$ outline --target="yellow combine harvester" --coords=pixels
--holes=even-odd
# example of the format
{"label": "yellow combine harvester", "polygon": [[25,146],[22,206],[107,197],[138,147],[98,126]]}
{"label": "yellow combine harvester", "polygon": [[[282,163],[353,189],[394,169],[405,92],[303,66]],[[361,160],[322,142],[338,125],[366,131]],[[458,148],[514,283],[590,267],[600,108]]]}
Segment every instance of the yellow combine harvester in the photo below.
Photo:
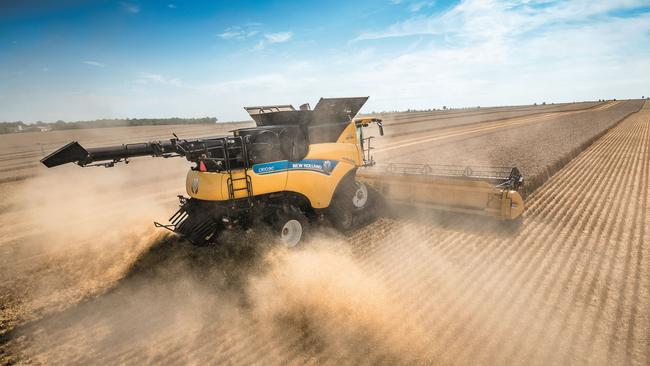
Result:
{"label": "yellow combine harvester", "polygon": [[234,130],[231,136],[189,139],[173,138],[169,140],[85,149],[78,142],[71,142],[40,161],[48,168],[72,162],[82,166],[110,166],[139,156],[173,157],[182,156],[194,164],[187,174],[186,191],[189,197],[180,196],[180,208],[170,219],[170,225],[155,224],[180,234],[197,245],[215,243],[223,229],[254,227],[259,224],[268,224],[276,230],[281,241],[292,247],[305,238],[311,223],[325,217],[337,228],[344,231],[362,225],[378,214],[375,209],[380,202],[403,204],[456,212],[485,215],[508,220],[516,219],[523,211],[523,201],[519,193],[523,179],[516,168],[492,169],[406,164],[392,164],[382,167],[376,165],[371,153],[370,141],[373,137],[364,137],[364,129],[375,123],[383,136],[382,120],[375,118],[354,118],[368,97],[351,98],[322,98],[312,111],[307,103],[297,110],[290,105],[246,107],[257,127]]}

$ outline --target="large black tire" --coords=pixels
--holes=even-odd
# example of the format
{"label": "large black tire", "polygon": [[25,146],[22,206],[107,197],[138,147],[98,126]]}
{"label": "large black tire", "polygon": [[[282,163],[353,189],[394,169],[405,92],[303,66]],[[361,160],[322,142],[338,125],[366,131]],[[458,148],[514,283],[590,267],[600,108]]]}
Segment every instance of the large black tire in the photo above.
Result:
{"label": "large black tire", "polygon": [[272,224],[272,228],[279,243],[289,248],[294,248],[305,242],[309,237],[310,225],[307,217],[302,210],[292,205],[284,205],[276,211]]}
{"label": "large black tire", "polygon": [[375,204],[378,198],[377,192],[371,187],[360,181],[356,181],[352,176],[341,181],[334,195],[328,210],[328,214],[330,221],[334,227],[341,231],[345,232],[365,224],[370,221],[376,216],[374,210]]}

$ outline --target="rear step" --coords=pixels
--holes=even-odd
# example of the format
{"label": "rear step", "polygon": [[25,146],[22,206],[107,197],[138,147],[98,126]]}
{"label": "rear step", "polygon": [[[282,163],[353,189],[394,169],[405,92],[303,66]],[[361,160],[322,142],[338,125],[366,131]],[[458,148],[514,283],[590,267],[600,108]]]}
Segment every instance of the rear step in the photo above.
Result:
{"label": "rear step", "polygon": [[166,229],[179,234],[191,242],[196,245],[204,245],[210,243],[215,236],[219,233],[220,229],[219,224],[214,219],[211,211],[199,206],[192,206],[191,201],[183,196],[179,196],[180,203],[180,207],[169,219],[170,224],[165,225],[154,221],[155,227]]}

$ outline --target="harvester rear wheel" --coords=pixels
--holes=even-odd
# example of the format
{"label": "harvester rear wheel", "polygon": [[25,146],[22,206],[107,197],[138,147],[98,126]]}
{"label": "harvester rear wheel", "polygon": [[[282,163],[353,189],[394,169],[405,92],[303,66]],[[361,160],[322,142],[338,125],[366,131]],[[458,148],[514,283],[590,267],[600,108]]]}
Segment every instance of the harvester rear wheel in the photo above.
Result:
{"label": "harvester rear wheel", "polygon": [[274,230],[277,234],[277,238],[281,244],[289,248],[295,247],[306,240],[309,234],[309,221],[305,214],[298,208],[292,205],[287,205],[277,210],[274,220],[273,225]]}

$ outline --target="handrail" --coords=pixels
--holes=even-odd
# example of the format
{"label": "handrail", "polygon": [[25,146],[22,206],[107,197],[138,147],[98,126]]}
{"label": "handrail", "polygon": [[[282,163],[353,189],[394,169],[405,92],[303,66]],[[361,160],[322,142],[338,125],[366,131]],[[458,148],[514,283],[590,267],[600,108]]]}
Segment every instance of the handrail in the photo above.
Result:
{"label": "handrail", "polygon": [[387,164],[379,164],[374,168],[389,174],[408,176],[425,176],[448,177],[455,178],[459,177],[480,180],[488,180],[496,183],[500,186],[508,187],[512,189],[517,190],[523,186],[524,179],[517,167],[493,166],[472,166],[450,165],[421,164],[413,163],[389,163]]}

